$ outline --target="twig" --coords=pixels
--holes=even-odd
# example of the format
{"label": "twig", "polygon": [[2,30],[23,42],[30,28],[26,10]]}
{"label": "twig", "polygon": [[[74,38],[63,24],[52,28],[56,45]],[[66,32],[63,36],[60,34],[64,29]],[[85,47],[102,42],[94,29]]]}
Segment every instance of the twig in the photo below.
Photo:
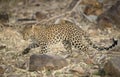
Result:
{"label": "twig", "polygon": [[70,13],[71,12],[68,12],[58,15],[52,17],[47,20],[45,20],[47,19],[43,20],[40,22],[37,22],[37,24],[41,23],[41,22],[48,22],[57,18],[59,18],[66,15]]}
{"label": "twig", "polygon": [[66,9],[66,11],[71,11],[69,10],[73,9],[74,6],[75,8],[75,6],[79,0],[72,0],[70,4]]}
{"label": "twig", "polygon": [[50,18],[47,20],[41,20],[43,21],[36,23],[38,24],[42,22],[45,22],[46,23],[57,18],[59,18],[66,15],[70,15],[74,10],[75,12],[75,10],[78,6],[80,4],[81,0],[79,0],[73,8],[72,10],[66,12],[59,15],[54,16]]}
{"label": "twig", "polygon": [[75,10],[81,2],[81,0],[79,0],[76,4],[71,11],[71,14],[74,10],[75,12]]}

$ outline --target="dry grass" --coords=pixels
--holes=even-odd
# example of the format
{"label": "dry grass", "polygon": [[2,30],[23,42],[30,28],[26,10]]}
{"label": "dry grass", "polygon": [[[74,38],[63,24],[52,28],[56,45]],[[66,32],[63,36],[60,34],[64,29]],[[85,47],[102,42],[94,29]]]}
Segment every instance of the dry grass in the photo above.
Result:
{"label": "dry grass", "polygon": [[[21,53],[25,47],[27,47],[30,42],[31,41],[27,41],[23,40],[22,36],[17,32],[17,30],[10,28],[5,28],[4,30],[0,29],[0,45],[4,45],[7,47],[5,48],[0,50],[0,65],[3,65],[6,69],[4,75],[4,77],[6,77],[12,75],[16,75],[16,77],[84,77],[85,74],[83,74],[79,72],[74,72],[73,69],[75,69],[77,67],[81,68],[82,73],[84,70],[86,74],[89,74],[89,77],[100,77],[100,75],[96,75],[96,73],[98,73],[99,68],[94,69],[94,66],[95,68],[97,64],[104,64],[108,58],[104,51],[103,52],[99,52],[91,48],[90,47],[89,55],[82,52],[79,54],[76,52],[72,53],[78,57],[72,58],[68,58],[67,60],[69,63],[69,65],[59,70],[51,70],[51,71],[44,69],[43,71],[31,72],[27,71],[28,69],[28,64],[30,55],[39,53],[39,48],[32,49],[30,53],[29,54],[20,56]],[[92,35],[91,38],[94,41],[99,41],[101,38],[106,39],[104,38],[109,38],[109,34],[108,36],[101,36],[97,30],[93,29],[89,30],[90,29],[88,28],[93,26],[93,23],[89,22],[88,19],[84,18],[84,16],[81,7],[83,6],[79,5],[79,4],[81,0],[79,0],[77,1],[75,6],[70,8],[72,10],[68,11],[64,10],[67,9],[68,5],[72,0],[67,1],[67,0],[58,1],[58,3],[56,0],[50,1],[52,0],[38,0],[38,3],[37,1],[32,3],[31,0],[0,0],[0,2],[4,3],[3,6],[3,7],[7,6],[6,8],[8,9],[8,4],[10,9],[12,16],[10,19],[10,23],[22,25],[25,22],[19,22],[15,21],[18,19],[25,18],[31,18],[32,16],[34,17],[35,12],[39,11],[47,14],[46,18],[40,20],[42,20],[42,21],[38,23],[54,23],[60,20],[64,19],[68,21],[70,20],[72,22],[78,25],[83,29],[90,33]],[[59,55],[65,57],[65,51],[66,51],[63,47],[61,43],[58,44],[53,46],[48,47],[50,48],[50,52],[46,53],[48,54],[50,53]],[[36,6],[36,3],[40,4],[40,6]],[[28,4],[30,5],[24,5],[24,3]],[[89,56],[91,56],[91,59],[89,59]],[[20,5],[18,8],[18,4]],[[24,67],[23,69],[20,67]],[[61,8],[62,10],[59,9]],[[25,66],[24,64],[25,62]]]}

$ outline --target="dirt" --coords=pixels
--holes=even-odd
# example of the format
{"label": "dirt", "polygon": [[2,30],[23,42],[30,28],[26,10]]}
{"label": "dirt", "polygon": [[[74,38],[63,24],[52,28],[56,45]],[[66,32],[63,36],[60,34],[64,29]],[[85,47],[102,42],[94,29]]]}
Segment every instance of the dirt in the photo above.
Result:
{"label": "dirt", "polygon": [[[24,25],[25,24],[29,25],[38,23],[45,24],[57,24],[62,22],[60,21],[68,21],[73,23],[79,26],[84,30],[88,32],[90,35],[91,40],[98,45],[108,46],[112,43],[110,39],[111,38],[120,36],[119,31],[117,31],[111,28],[107,29],[104,31],[100,30],[95,24],[95,18],[99,14],[92,16],[94,17],[90,17],[84,14],[84,7],[88,4],[83,3],[82,4],[80,0],[20,0],[22,1],[16,0],[10,0],[12,1],[6,0],[1,0],[0,7],[1,8],[0,12],[6,12],[9,16],[9,22],[6,17],[5,19],[4,17],[2,18],[6,20],[0,20],[1,24],[0,25],[0,76],[5,77],[101,77],[102,74],[100,72],[101,69],[110,57],[108,54],[109,50],[107,51],[98,51],[90,47],[90,50],[88,54],[83,53],[85,52],[78,53],[76,49],[75,51],[73,48],[74,53],[73,54],[75,55],[74,58],[69,58],[65,59],[67,60],[69,64],[63,68],[58,70],[47,70],[45,69],[41,71],[36,71],[32,72],[28,71],[28,67],[29,59],[32,54],[39,54],[39,48],[32,49],[29,54],[25,55],[21,55],[23,49],[27,47],[31,41],[29,40],[27,41],[26,42],[18,31],[18,29],[21,29]],[[56,54],[61,56],[64,57],[66,56],[66,50],[64,49],[62,44],[61,43],[54,46],[50,46],[50,52],[46,53],[48,54]],[[96,7],[95,10],[97,10]]]}

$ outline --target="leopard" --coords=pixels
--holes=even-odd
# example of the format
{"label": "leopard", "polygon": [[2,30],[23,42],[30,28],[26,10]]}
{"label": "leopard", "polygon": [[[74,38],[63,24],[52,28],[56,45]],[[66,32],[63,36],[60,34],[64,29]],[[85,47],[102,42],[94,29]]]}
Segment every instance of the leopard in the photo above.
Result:
{"label": "leopard", "polygon": [[92,47],[98,50],[108,50],[116,45],[117,45],[117,39],[116,41],[113,37],[113,42],[110,46],[106,47],[100,47],[94,44],[91,40],[87,32],[85,31],[77,25],[76,25],[72,23],[62,23],[58,24],[38,24],[25,26],[21,32],[22,35],[24,40],[32,39],[32,43],[27,46],[22,52],[23,55],[27,54],[32,48],[36,48],[39,47],[41,48],[40,51],[41,54],[47,53],[48,51],[47,47],[50,45],[55,44],[59,42],[61,42],[66,50],[69,54],[72,54],[72,47],[74,47],[74,48],[79,50],[80,51],[87,52],[89,49],[89,47]]}

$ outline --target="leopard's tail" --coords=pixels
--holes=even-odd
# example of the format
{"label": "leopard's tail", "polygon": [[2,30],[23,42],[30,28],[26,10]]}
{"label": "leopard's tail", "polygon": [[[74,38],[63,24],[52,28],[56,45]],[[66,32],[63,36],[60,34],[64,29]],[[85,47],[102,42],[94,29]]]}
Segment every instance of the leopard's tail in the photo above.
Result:
{"label": "leopard's tail", "polygon": [[85,36],[85,38],[89,44],[91,46],[96,49],[100,51],[105,50],[109,50],[114,47],[118,44],[118,40],[117,40],[113,38],[112,39],[113,42],[110,46],[106,47],[100,47],[95,44],[90,40],[89,36]]}

